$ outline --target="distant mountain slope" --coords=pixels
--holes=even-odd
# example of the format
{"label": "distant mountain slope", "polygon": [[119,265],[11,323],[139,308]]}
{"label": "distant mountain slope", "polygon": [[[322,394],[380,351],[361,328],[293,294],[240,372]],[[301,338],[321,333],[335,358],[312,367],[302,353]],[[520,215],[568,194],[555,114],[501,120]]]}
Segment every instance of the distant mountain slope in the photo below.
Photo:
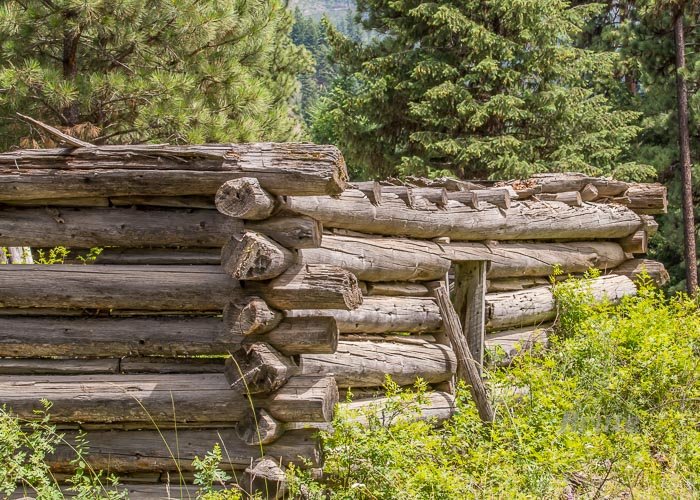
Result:
{"label": "distant mountain slope", "polygon": [[293,10],[298,7],[305,16],[311,17],[317,20],[326,15],[335,23],[342,19],[355,10],[355,4],[354,0],[289,0],[289,8]]}

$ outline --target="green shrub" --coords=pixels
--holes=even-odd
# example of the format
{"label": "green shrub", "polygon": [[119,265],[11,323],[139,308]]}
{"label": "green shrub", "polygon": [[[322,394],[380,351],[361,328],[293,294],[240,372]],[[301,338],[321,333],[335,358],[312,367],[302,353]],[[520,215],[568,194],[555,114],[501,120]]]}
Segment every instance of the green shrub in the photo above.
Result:
{"label": "green shrub", "polygon": [[[546,352],[522,355],[511,368],[487,373],[498,418],[492,426],[482,425],[465,386],[458,390],[456,417],[440,430],[426,423],[399,419],[390,427],[374,422],[362,427],[341,413],[334,424],[335,434],[324,434],[327,481],[324,485],[297,476],[313,497],[338,499],[371,498],[391,499],[422,498],[556,498],[574,495],[578,498],[697,498],[700,482],[700,316],[696,302],[681,294],[669,299],[644,281],[638,296],[624,299],[620,305],[594,304],[586,292],[587,280],[557,285],[554,290],[561,306],[558,331]],[[393,395],[405,402],[409,394]]]}

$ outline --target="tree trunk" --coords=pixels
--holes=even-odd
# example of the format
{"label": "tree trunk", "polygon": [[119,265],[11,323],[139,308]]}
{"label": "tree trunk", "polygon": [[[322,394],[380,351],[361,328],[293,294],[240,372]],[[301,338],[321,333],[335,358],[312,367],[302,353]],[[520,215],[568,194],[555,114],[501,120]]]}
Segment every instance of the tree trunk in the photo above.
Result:
{"label": "tree trunk", "polygon": [[329,316],[334,318],[341,333],[382,333],[401,332],[414,333],[439,331],[442,325],[440,314],[433,298],[402,297],[386,297],[376,296],[364,298],[363,304],[353,310],[330,310],[326,309],[296,310],[287,311],[288,317],[308,317]]}
{"label": "tree trunk", "polygon": [[410,343],[359,341],[339,341],[337,351],[333,354],[324,354],[320,355],[306,354],[301,355],[301,374],[306,375],[333,375],[339,388],[354,387],[368,387],[383,386],[387,374],[399,385],[411,385],[420,377],[428,383],[438,383],[450,379],[456,369],[454,354],[448,346],[416,340]]}
{"label": "tree trunk", "polygon": [[245,177],[256,177],[262,188],[274,195],[309,196],[341,193],[346,185],[347,172],[341,153],[334,147],[309,144],[289,144],[259,143],[257,144],[182,146],[143,145],[126,145],[68,149],[22,150],[0,154],[0,201],[92,197],[214,195],[225,181]]}
{"label": "tree trunk", "polygon": [[327,197],[286,197],[286,207],[291,211],[316,218],[326,226],[342,228],[368,233],[424,238],[449,237],[454,240],[573,239],[604,239],[625,237],[637,230],[641,225],[640,217],[625,207],[617,205],[587,204],[582,207],[573,207],[557,202],[518,202],[506,210],[493,206],[478,211],[451,200],[445,210],[412,210],[399,200],[384,199],[381,206],[374,206],[358,191],[347,191],[337,198]]}
{"label": "tree trunk", "polygon": [[684,11],[681,7],[674,17],[674,33],[676,56],[676,82],[679,130],[679,146],[681,170],[682,201],[684,228],[684,245],[686,276],[686,289],[689,294],[695,295],[698,287],[697,260],[695,237],[694,205],[693,200],[692,167],[690,151],[688,101],[687,85],[684,74],[685,63]]}

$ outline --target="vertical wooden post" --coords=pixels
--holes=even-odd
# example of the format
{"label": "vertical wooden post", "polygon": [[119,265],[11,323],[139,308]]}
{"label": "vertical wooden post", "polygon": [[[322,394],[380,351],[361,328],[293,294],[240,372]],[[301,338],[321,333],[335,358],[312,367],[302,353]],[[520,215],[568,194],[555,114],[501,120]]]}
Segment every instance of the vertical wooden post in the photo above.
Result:
{"label": "vertical wooden post", "polygon": [[455,282],[453,304],[463,326],[463,333],[466,338],[470,351],[481,375],[484,355],[485,319],[485,301],[487,261],[465,261],[455,265]]}

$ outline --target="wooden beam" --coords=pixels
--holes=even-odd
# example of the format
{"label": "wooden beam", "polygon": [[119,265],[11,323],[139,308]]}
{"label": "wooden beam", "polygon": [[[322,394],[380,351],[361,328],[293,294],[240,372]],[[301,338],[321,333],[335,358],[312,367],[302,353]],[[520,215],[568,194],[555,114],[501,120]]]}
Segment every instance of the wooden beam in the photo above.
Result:
{"label": "wooden beam", "polygon": [[483,366],[484,352],[486,276],[487,263],[483,261],[471,261],[455,265],[455,273],[454,306],[458,316],[462,318],[463,332],[473,358],[476,362],[480,375]]}

